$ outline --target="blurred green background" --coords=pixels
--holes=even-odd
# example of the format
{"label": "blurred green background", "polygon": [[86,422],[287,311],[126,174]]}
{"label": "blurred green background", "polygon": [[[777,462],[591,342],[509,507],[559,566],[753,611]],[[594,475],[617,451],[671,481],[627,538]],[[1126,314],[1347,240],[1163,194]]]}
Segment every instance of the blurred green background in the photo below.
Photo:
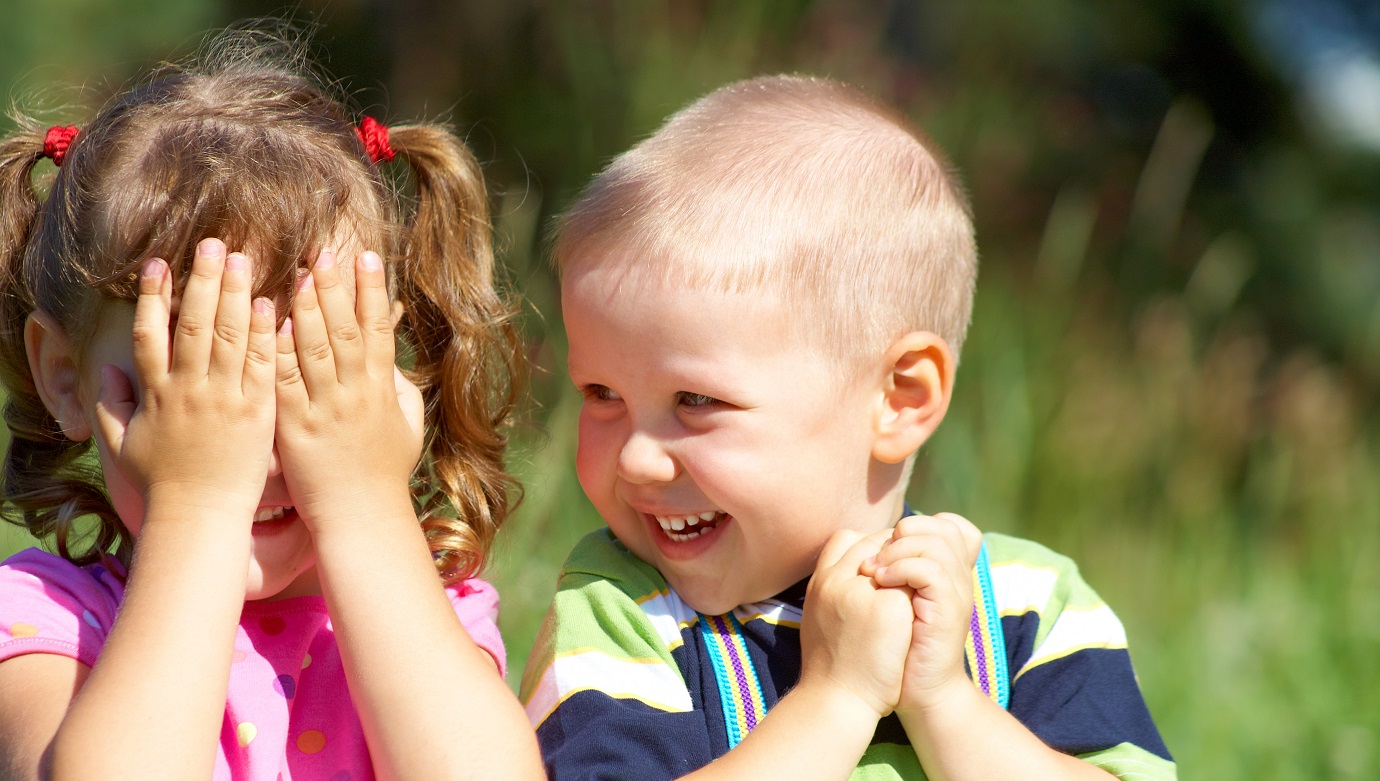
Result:
{"label": "blurred green background", "polygon": [[[1368,0],[840,0],[614,2],[307,0],[292,13],[320,26],[315,39],[326,66],[379,118],[449,118],[486,164],[507,277],[522,294],[535,378],[512,467],[528,488],[489,569],[505,599],[503,625],[517,677],[566,550],[598,521],[575,481],[572,462],[577,396],[564,381],[559,305],[541,248],[551,219],[595,171],[685,102],[727,81],[763,72],[798,71],[847,79],[900,106],[945,149],[962,172],[974,202],[983,264],[975,317],[950,418],[923,453],[909,498],[918,509],[960,511],[983,527],[1029,536],[1073,556],[1126,623],[1147,700],[1187,779],[1380,778],[1380,280],[1380,10]],[[285,9],[252,0],[9,0],[0,36],[0,76],[12,99],[56,122],[81,124],[98,102],[151,62],[188,51],[208,28]],[[0,526],[0,554],[32,542],[10,527]]]}

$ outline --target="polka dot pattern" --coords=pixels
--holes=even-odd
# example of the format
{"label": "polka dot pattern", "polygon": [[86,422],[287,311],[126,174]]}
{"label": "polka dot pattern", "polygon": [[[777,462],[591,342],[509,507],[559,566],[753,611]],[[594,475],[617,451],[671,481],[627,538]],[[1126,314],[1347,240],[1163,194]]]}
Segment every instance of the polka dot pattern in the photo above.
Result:
{"label": "polka dot pattern", "polygon": [[296,740],[296,746],[298,750],[305,754],[314,754],[318,753],[324,749],[326,744],[326,736],[321,732],[317,730],[306,730],[299,734]]}
{"label": "polka dot pattern", "polygon": [[312,663],[312,657],[310,653],[306,653],[301,664],[301,669],[306,670]]}
{"label": "polka dot pattern", "polygon": [[84,623],[93,628],[100,629],[100,623],[94,614],[87,610],[83,610],[82,617]]}
{"label": "polka dot pattern", "polygon": [[10,625],[8,629],[9,634],[14,638],[25,638],[34,636],[38,634],[38,628],[30,624],[21,622],[17,622]]}
{"label": "polka dot pattern", "polygon": [[242,722],[237,726],[236,733],[238,742],[241,747],[247,747],[257,736],[257,727],[253,723],[247,722]]}
{"label": "polka dot pattern", "polygon": [[286,621],[281,616],[265,616],[259,620],[260,629],[267,635],[272,636],[276,636],[280,634],[286,629]]}
{"label": "polka dot pattern", "polygon": [[295,696],[296,686],[296,681],[290,674],[281,674],[274,680],[273,687],[275,692],[287,699],[291,699]]}

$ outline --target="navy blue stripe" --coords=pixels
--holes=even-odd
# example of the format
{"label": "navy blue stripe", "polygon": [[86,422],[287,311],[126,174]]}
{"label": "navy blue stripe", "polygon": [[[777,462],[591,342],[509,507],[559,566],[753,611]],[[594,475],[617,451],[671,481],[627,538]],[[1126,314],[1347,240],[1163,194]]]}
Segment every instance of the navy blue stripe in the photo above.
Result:
{"label": "navy blue stripe", "polygon": [[1042,664],[1021,675],[1013,688],[1010,712],[1051,747],[1070,754],[1082,754],[1109,748],[1124,742],[1130,742],[1168,761],[1171,757],[1151,718],[1135,679],[1128,652],[1124,649],[1093,648],[1078,651],[1066,657]]}

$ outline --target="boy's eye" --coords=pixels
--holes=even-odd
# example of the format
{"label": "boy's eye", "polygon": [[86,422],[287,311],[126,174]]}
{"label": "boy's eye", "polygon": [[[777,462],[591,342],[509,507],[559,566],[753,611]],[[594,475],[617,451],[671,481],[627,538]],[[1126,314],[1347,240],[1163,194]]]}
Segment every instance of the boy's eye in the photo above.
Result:
{"label": "boy's eye", "polygon": [[619,395],[607,386],[596,384],[581,386],[581,392],[584,397],[589,400],[606,401],[613,401],[622,399]]}
{"label": "boy's eye", "polygon": [[681,406],[694,408],[710,406],[719,403],[718,399],[702,394],[687,392],[680,392],[678,395],[678,402]]}

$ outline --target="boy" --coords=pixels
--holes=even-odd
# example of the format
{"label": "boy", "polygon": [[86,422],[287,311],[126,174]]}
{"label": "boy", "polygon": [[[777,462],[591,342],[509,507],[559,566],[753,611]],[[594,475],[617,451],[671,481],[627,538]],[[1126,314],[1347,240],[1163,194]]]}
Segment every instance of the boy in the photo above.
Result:
{"label": "boy", "polygon": [[979,532],[957,515],[900,517],[913,457],[947,412],[958,354],[971,310],[977,263],[967,203],[951,175],[900,117],[841,83],[778,76],[729,85],[688,107],[599,175],[564,219],[556,244],[572,379],[584,396],[576,466],[582,486],[610,528],[587,536],[570,556],[522,687],[552,778],[569,778],[1046,778],[1173,778],[1176,771],[1137,690],[1120,624],[1066,560],[1032,543]]}

